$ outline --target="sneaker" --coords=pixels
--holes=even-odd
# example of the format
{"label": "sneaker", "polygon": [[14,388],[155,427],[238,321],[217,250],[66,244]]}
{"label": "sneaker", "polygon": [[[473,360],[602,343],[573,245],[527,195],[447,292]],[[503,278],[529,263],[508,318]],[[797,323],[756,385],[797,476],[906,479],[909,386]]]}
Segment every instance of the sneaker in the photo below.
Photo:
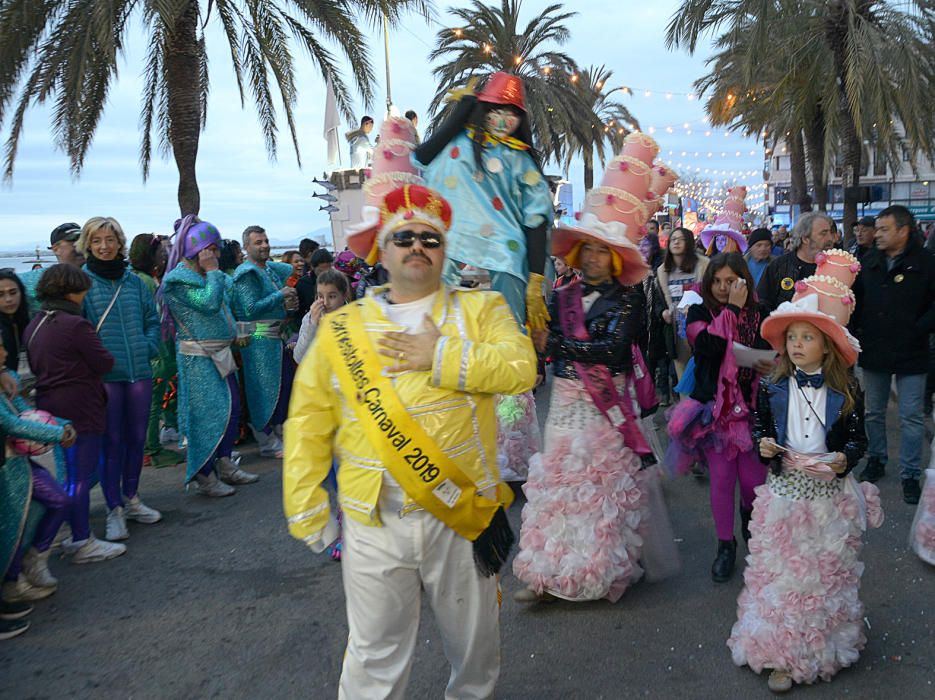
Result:
{"label": "sneaker", "polygon": [[902,479],[903,500],[906,504],[915,505],[919,503],[921,492],[920,483],[918,479]]}
{"label": "sneaker", "polygon": [[160,442],[164,444],[178,443],[180,439],[178,431],[172,428],[164,427],[160,431]]}
{"label": "sneaker", "polygon": [[235,488],[220,481],[213,472],[206,476],[200,474],[196,474],[196,493],[207,497],[218,498],[230,496],[237,492]]}
{"label": "sneaker", "polygon": [[519,590],[514,593],[513,598],[515,602],[525,603],[546,602],[554,602],[556,597],[545,591],[540,594],[529,588],[525,588]]}
{"label": "sneaker", "polygon": [[106,539],[110,541],[117,541],[129,539],[129,534],[126,523],[125,507],[119,506],[108,512],[106,523]]}
{"label": "sneaker", "polygon": [[283,444],[281,440],[274,435],[269,435],[266,443],[261,446],[259,452],[260,456],[265,457],[270,457],[278,459],[283,459]]}
{"label": "sneaker", "polygon": [[157,510],[145,505],[137,495],[130,499],[124,509],[126,519],[145,524],[151,524],[159,522],[162,518],[162,514]]}
{"label": "sneaker", "polygon": [[12,602],[0,599],[0,620],[17,620],[25,617],[34,611],[34,607],[31,603],[25,602]]}
{"label": "sneaker", "polygon": [[68,522],[64,522],[60,527],[56,534],[50,547],[50,552],[62,548],[64,542],[72,540],[72,532],[70,524]]}
{"label": "sneaker", "polygon": [[864,482],[874,483],[885,475],[885,463],[878,458],[874,457],[870,457],[867,462],[864,468],[859,475],[859,481]]}
{"label": "sneaker", "polygon": [[87,540],[72,543],[65,546],[65,553],[72,555],[71,563],[76,564],[82,564],[99,562],[115,558],[125,553],[128,549],[123,544],[95,539],[93,532]]}
{"label": "sneaker", "polygon": [[254,483],[260,479],[259,475],[245,471],[237,466],[228,458],[219,458],[216,463],[220,480],[227,484],[234,485],[240,485]]}
{"label": "sneaker", "polygon": [[775,693],[784,693],[788,691],[792,688],[793,682],[791,676],[786,672],[778,670],[772,670],[768,679],[768,689]]}
{"label": "sneaker", "polygon": [[22,573],[31,584],[42,587],[53,587],[57,586],[58,582],[50,572],[48,568],[48,561],[51,551],[39,552],[34,548],[30,548],[23,557],[22,568]]}
{"label": "sneaker", "polygon": [[0,619],[0,640],[10,639],[23,633],[29,628],[31,622],[24,620],[8,620]]}
{"label": "sneaker", "polygon": [[37,586],[29,582],[21,572],[16,581],[4,581],[2,588],[2,595],[3,599],[9,602],[30,602],[44,599],[50,596],[56,592],[58,586]]}

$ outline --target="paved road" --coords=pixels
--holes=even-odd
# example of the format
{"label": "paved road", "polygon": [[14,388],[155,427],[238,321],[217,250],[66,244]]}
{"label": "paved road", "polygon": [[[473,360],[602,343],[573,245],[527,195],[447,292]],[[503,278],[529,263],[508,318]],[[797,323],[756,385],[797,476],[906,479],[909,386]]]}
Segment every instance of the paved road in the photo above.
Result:
{"label": "paved road", "polygon": [[[311,553],[287,536],[281,508],[278,463],[247,454],[245,464],[261,473],[262,480],[227,499],[212,501],[181,492],[182,467],[144,472],[144,500],[165,513],[165,522],[154,526],[132,525],[128,554],[111,562],[80,567],[58,560],[51,566],[61,582],[58,594],[37,606],[29,633],[0,645],[0,698],[334,698],[347,631],[339,564]],[[501,698],[768,698],[764,678],[732,665],[725,641],[733,623],[741,576],[722,586],[712,583],[707,572],[716,550],[705,484],[686,477],[665,487],[683,565],[680,575],[660,583],[635,585],[615,606],[606,602],[520,606],[510,598],[519,583],[508,574],[503,581]],[[827,683],[795,692],[814,698],[935,698],[935,570],[919,561],[905,547],[913,509],[901,502],[898,479],[893,473],[880,482],[887,519],[883,527],[868,534],[862,595],[867,611],[869,643],[858,664]],[[448,673],[437,631],[428,611],[423,615],[409,698],[441,698]],[[95,529],[103,533],[103,505],[97,500],[93,513]],[[521,501],[510,512],[518,529]]]}

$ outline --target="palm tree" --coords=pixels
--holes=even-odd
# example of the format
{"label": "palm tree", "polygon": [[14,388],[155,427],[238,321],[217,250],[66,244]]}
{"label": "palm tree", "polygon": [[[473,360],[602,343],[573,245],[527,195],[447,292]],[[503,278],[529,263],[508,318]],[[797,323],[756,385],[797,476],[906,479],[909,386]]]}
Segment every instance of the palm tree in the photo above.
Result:
{"label": "palm tree", "polygon": [[573,158],[580,155],[584,163],[584,187],[586,192],[593,188],[594,172],[594,156],[596,151],[599,164],[603,167],[605,163],[605,144],[609,144],[614,154],[621,148],[625,137],[632,130],[639,127],[637,120],[622,103],[611,98],[616,93],[625,93],[626,89],[622,86],[606,89],[614,73],[602,64],[600,67],[591,66],[580,72],[576,84],[582,101],[596,117],[595,121],[571,124],[566,134],[565,160],[564,165],[566,174]]}
{"label": "palm tree", "polygon": [[[783,135],[791,164],[791,182],[790,201],[806,211],[811,208],[807,191],[806,147],[803,131],[807,125],[809,134],[813,134],[814,114],[819,111],[820,95],[817,88],[822,82],[813,74],[821,62],[814,55],[815,46],[802,44],[800,31],[794,18],[788,19],[772,38],[773,44],[768,52],[754,52],[752,18],[743,19],[746,24],[736,37],[731,34],[722,35],[715,44],[719,51],[707,61],[711,71],[694,83],[699,95],[707,95],[706,110],[713,126],[725,126],[767,143],[778,143],[777,135]],[[826,198],[825,170],[823,154],[814,154],[810,146],[808,155],[811,162],[815,196],[821,210]]]}
{"label": "palm tree", "polygon": [[357,13],[370,23],[385,16],[394,23],[411,8],[427,16],[431,13],[431,0],[207,0],[43,0],[0,0],[0,122],[10,115],[10,133],[5,146],[5,178],[11,179],[27,108],[33,103],[52,102],[55,144],[69,156],[72,173],[79,176],[100,119],[133,21],[142,21],[147,43],[140,127],[141,131],[140,161],[144,179],[148,177],[155,139],[164,158],[171,148],[179,173],[178,203],[182,214],[197,214],[201,205],[196,175],[196,160],[200,133],[206,126],[209,85],[205,27],[212,18],[220,24],[227,40],[242,107],[248,98],[255,104],[269,157],[276,159],[278,145],[277,110],[285,117],[298,164],[302,166],[293,112],[298,96],[292,45],[305,49],[334,88],[339,109],[352,120],[351,93],[338,71],[335,55],[322,41],[335,42],[350,65],[354,83],[366,105],[372,102],[374,77],[364,36],[358,27]]}
{"label": "palm tree", "polygon": [[472,0],[469,7],[449,10],[457,19],[457,28],[438,31],[436,45],[429,57],[431,61],[445,61],[434,69],[439,86],[429,109],[442,119],[446,116],[445,99],[449,91],[464,86],[472,76],[485,76],[497,71],[511,72],[522,77],[525,83],[528,111],[535,141],[545,157],[561,161],[566,149],[565,133],[577,125],[597,123],[597,119],[592,110],[582,100],[576,85],[579,80],[579,69],[571,57],[555,48],[564,45],[571,35],[564,23],[577,13],[563,11],[560,4],[549,5],[542,13],[521,27],[519,17],[523,0],[501,0],[499,7],[486,5],[480,0]]}
{"label": "palm tree", "polygon": [[[935,116],[930,108],[935,98],[935,53],[930,49],[935,35],[935,0],[908,0],[901,9],[887,0],[685,0],[668,24],[666,41],[669,47],[683,46],[694,53],[700,34],[725,28],[723,38],[730,47],[738,45],[745,32],[752,34],[751,44],[767,51],[781,41],[776,35],[791,18],[795,18],[800,40],[817,47],[825,55],[819,66],[824,76],[821,89],[820,113],[813,118],[823,120],[825,137],[838,136],[832,152],[839,153],[846,186],[856,186],[859,182],[865,140],[872,140],[878,153],[895,166],[905,144],[913,154],[921,152],[931,160],[935,154]],[[844,230],[849,233],[856,220],[857,200],[845,198]],[[758,57],[750,48],[742,55],[751,75]],[[816,141],[821,129],[812,132],[811,141]]]}

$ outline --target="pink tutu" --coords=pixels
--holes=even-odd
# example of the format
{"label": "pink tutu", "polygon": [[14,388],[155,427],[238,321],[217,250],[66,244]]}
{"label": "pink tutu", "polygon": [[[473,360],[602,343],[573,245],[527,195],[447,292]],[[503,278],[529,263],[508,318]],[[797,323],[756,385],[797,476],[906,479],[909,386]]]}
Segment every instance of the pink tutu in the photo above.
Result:
{"label": "pink tutu", "polygon": [[668,411],[667,417],[670,440],[664,463],[670,475],[681,475],[687,473],[694,463],[706,464],[704,453],[709,449],[726,454],[732,460],[738,454],[749,452],[753,447],[750,422],[747,416],[737,420],[714,420],[713,412],[715,401],[702,403],[687,396]]}
{"label": "pink tutu", "polygon": [[928,468],[926,472],[926,477],[921,499],[914,520],[910,535],[910,545],[913,551],[924,561],[935,566],[935,468]]}
{"label": "pink tutu", "polygon": [[643,541],[640,531],[647,518],[648,498],[643,485],[647,472],[640,472],[641,461],[588,399],[563,386],[570,380],[556,380],[551,409],[547,434],[547,453],[533,457],[524,491],[528,500],[523,510],[519,553],[513,563],[514,574],[537,593],[547,592],[565,599],[577,601],[602,599],[618,600],[629,585],[644,574],[639,562]]}
{"label": "pink tutu", "polygon": [[503,481],[512,482],[526,481],[530,460],[541,451],[541,435],[533,393],[530,391],[519,395],[502,395],[497,397],[496,411],[497,417],[497,455],[499,471]]}
{"label": "pink tutu", "polygon": [[863,566],[859,559],[864,527],[879,527],[883,519],[877,487],[845,480],[819,481],[798,470],[768,477],[767,483],[756,489],[743,591],[738,600],[738,617],[728,642],[735,665],[747,665],[759,674],[764,668],[786,671],[796,683],[814,683],[817,679],[828,680],[839,670],[855,663],[866,641],[863,626],[863,606],[858,595]]}

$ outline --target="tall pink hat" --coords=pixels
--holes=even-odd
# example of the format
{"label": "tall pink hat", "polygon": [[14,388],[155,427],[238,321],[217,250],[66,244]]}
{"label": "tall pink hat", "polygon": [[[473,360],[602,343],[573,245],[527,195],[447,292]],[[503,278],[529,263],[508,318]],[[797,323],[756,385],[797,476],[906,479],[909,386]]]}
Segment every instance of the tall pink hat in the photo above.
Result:
{"label": "tall pink hat", "polygon": [[701,240],[705,250],[709,249],[713,240],[718,251],[723,250],[728,239],[734,240],[742,254],[747,248],[747,242],[742,233],[743,227],[743,214],[746,210],[745,203],[747,188],[743,186],[735,186],[729,190],[723,209],[716,217],[714,223],[704,229],[701,235]]}
{"label": "tall pink hat", "polygon": [[387,194],[405,185],[424,185],[425,181],[420,176],[410,157],[415,145],[416,132],[410,121],[399,117],[389,117],[381,125],[379,139],[374,149],[369,177],[363,186],[365,202],[362,208],[362,221],[348,230],[347,245],[357,255],[372,264],[377,261],[372,258],[373,242],[380,224],[380,207]]}
{"label": "tall pink hat", "polygon": [[816,274],[795,283],[795,294],[792,301],[783,303],[762,323],[761,334],[777,352],[785,353],[785,333],[790,324],[801,321],[810,323],[824,333],[835,346],[850,367],[856,362],[860,349],[859,343],[845,328],[855,307],[855,297],[849,285],[834,277],[823,273],[820,264]]}
{"label": "tall pink hat", "polygon": [[600,185],[586,194],[584,210],[577,215],[577,223],[573,226],[558,226],[552,232],[552,250],[554,255],[565,258],[571,266],[575,263],[567,257],[578,250],[578,243],[585,240],[594,240],[609,246],[620,258],[621,262],[614,275],[623,285],[635,284],[643,280],[650,271],[636,245],[642,235],[641,230],[651,214],[650,204],[656,198],[651,191],[653,160],[659,152],[658,144],[649,136],[640,132],[633,132],[626,137],[622,151],[610,161],[605,171]]}
{"label": "tall pink hat", "polygon": [[665,195],[678,179],[678,174],[670,166],[663,162],[657,161],[652,167],[649,191],[649,197],[644,203],[649,211],[649,215],[652,216],[663,207]]}
{"label": "tall pink hat", "polygon": [[847,251],[839,249],[830,249],[817,254],[815,258],[817,268],[815,274],[835,278],[847,287],[852,287],[861,266],[856,257]]}

